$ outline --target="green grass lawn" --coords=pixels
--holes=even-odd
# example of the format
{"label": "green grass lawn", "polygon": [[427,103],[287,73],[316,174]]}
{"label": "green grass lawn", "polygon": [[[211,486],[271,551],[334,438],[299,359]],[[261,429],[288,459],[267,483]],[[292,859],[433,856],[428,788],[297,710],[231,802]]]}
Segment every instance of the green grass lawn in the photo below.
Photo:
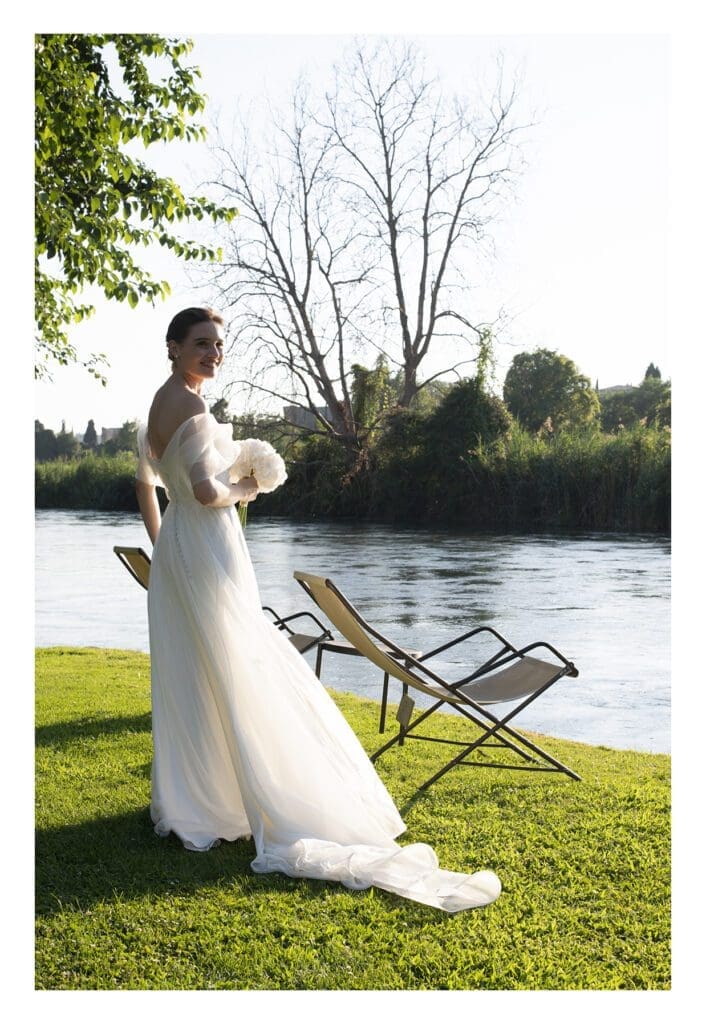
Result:
{"label": "green grass lawn", "polygon": [[[144,654],[117,650],[54,648],[37,651],[37,745],[36,988],[41,989],[248,989],[257,990],[510,989],[668,989],[670,985],[670,758],[548,739],[539,742],[583,776],[579,783],[565,776],[458,767],[414,801],[414,789],[449,755],[447,746],[411,742],[384,755],[376,765],[409,826],[401,841],[432,843],[444,868],[462,871],[491,868],[500,876],[504,891],[492,906],[450,915],[375,889],[355,893],[335,884],[251,873],[252,841],[226,843],[204,855],[186,852],[175,838],[157,839],[149,818],[150,731],[149,658]],[[368,751],[378,746],[377,705],[349,694],[331,693]],[[459,727],[455,716],[436,716],[452,737]]]}

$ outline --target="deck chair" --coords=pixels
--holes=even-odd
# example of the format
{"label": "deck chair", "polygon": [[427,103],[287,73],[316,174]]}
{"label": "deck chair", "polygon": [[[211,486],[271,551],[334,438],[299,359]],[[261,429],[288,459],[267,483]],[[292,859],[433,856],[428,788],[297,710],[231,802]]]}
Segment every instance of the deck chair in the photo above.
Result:
{"label": "deck chair", "polygon": [[[287,634],[290,641],[302,655],[321,642],[333,639],[332,633],[311,613],[307,611],[297,612],[284,617],[278,616],[276,612],[268,606],[263,606],[263,610],[272,616],[274,625]],[[115,554],[131,575],[144,589],[148,590],[151,560],[144,550],[139,547],[130,547],[117,545],[113,549]],[[316,634],[300,633],[291,628],[290,623],[299,618],[308,618],[314,622],[318,631]]]}
{"label": "deck chair", "polygon": [[[564,676],[578,677],[577,668],[550,644],[539,641],[518,649],[490,626],[477,627],[415,658],[370,625],[330,579],[302,572],[294,572],[294,577],[335,627],[368,659],[404,685],[397,715],[399,732],[370,756],[373,762],[392,747],[413,739],[450,744],[461,747],[461,751],[417,788],[417,793],[425,790],[455,766],[462,765],[564,773],[578,781],[580,776],[509,725],[512,719]],[[482,633],[491,634],[499,644],[497,651],[467,675],[456,681],[445,679],[424,662]],[[417,728],[440,708],[456,711],[475,726],[475,738],[467,742],[419,734]],[[433,703],[412,718],[414,703],[409,690],[420,692],[433,698]],[[487,759],[485,751],[492,748],[510,752],[510,760]],[[489,705],[513,704],[501,718],[489,710]],[[541,648],[553,655],[557,662],[536,658],[529,653]]]}
{"label": "deck chair", "polygon": [[148,589],[151,560],[141,547],[114,546],[114,552],[133,578],[146,590]]}

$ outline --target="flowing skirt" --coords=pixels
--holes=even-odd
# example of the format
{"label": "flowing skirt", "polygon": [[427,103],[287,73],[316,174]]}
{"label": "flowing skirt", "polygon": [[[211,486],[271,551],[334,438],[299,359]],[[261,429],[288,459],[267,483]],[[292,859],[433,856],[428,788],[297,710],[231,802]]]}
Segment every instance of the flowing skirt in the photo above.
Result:
{"label": "flowing skirt", "polygon": [[262,611],[257,584],[238,518],[233,508],[211,509],[186,501],[170,502],[153,553],[148,600],[152,681],[153,743],[151,816],[159,836],[173,831],[189,850],[207,851],[218,840],[253,836],[256,850],[253,871],[336,881],[356,890],[373,885],[450,912],[486,904],[498,897],[501,885],[493,872],[481,871],[468,875],[440,870],[433,848],[424,844],[398,845],[394,839],[406,830],[403,820],[358,740],[307,662]]}

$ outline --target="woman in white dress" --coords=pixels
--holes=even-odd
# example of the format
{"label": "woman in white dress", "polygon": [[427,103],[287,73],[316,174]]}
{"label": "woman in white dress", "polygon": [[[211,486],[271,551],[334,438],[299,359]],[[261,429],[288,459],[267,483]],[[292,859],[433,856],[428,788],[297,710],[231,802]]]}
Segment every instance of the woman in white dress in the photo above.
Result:
{"label": "woman in white dress", "polygon": [[[406,827],[361,745],[309,665],[262,611],[258,589],[235,505],[257,496],[257,482],[250,478],[231,483],[228,472],[238,453],[229,425],[220,425],[211,415],[200,390],[215,378],[223,358],[223,320],[210,309],[188,308],[171,322],[166,338],[173,373],[155,394],[146,426],[137,434],[140,454],[136,485],[139,507],[154,546],[148,600],[151,665],[153,745],[151,815],[158,836],[174,832],[188,850],[205,851],[224,840],[253,836],[256,852],[252,870],[336,881],[357,890],[373,885],[450,912],[491,903],[500,893],[500,883],[492,871],[463,874],[441,870],[432,848],[422,843],[400,847],[394,840]],[[155,487],[166,487],[169,503],[162,520]]]}

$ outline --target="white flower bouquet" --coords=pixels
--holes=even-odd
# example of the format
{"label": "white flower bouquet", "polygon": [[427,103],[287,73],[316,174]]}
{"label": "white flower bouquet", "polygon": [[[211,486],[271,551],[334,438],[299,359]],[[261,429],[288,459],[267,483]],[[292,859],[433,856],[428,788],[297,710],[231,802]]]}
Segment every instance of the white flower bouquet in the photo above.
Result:
{"label": "white flower bouquet", "polygon": [[[229,472],[231,482],[236,482],[247,477],[254,477],[257,482],[259,491],[263,493],[271,493],[287,479],[287,475],[283,459],[268,442],[253,438],[238,441],[239,447],[238,455]],[[238,513],[241,524],[244,528],[247,521],[247,501],[239,501]]]}

